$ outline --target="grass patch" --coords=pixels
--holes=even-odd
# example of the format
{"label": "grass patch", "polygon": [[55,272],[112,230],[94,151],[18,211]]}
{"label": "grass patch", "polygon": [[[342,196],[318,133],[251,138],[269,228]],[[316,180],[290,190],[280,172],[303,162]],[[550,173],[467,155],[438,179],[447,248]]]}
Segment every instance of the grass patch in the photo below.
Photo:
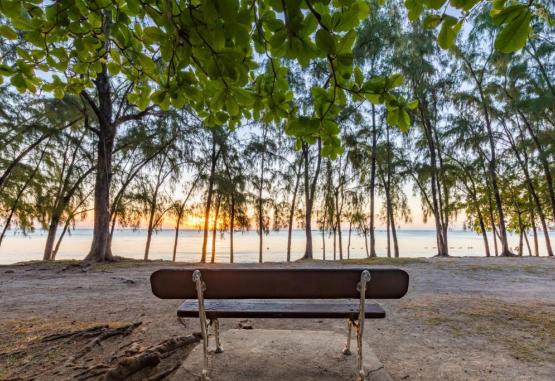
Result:
{"label": "grass patch", "polygon": [[555,307],[543,305],[526,305],[511,303],[496,299],[470,298],[454,298],[450,296],[437,299],[430,303],[423,302],[408,306],[416,311],[414,316],[429,326],[440,326],[446,328],[455,336],[467,335],[479,337],[503,347],[515,358],[523,361],[536,362],[552,361],[555,356]]}
{"label": "grass patch", "polygon": [[519,265],[518,262],[512,263],[505,261],[501,263],[494,263],[490,262],[497,259],[493,258],[486,263],[465,263],[463,259],[459,260],[443,259],[439,260],[435,259],[429,261],[429,263],[434,265],[436,268],[450,270],[466,272],[472,273],[483,272],[501,273],[506,272],[521,272],[531,274],[537,274],[539,275],[549,273],[555,271],[555,267],[543,264],[533,265]]}
{"label": "grass patch", "polygon": [[[52,334],[56,334],[77,332],[96,327],[106,325],[110,328],[119,328],[130,323],[117,321],[106,323],[94,321],[56,321],[38,318],[0,321],[0,380],[18,377],[29,372],[33,373],[32,368],[55,364],[75,351],[75,342],[72,338],[43,342],[43,338]],[[80,340],[91,340],[85,338]]]}
{"label": "grass patch", "polygon": [[399,258],[375,257],[374,258],[352,259],[348,259],[339,262],[346,264],[353,264],[376,265],[405,265],[421,263],[430,263],[426,258],[413,258],[409,257]]}

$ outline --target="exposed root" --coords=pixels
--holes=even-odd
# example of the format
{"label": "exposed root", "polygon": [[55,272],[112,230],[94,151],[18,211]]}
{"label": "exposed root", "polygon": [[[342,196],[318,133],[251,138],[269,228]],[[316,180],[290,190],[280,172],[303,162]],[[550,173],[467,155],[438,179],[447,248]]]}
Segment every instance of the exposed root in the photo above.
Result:
{"label": "exposed root", "polygon": [[102,333],[110,326],[106,325],[99,325],[93,327],[81,330],[66,332],[58,334],[53,334],[46,336],[41,339],[42,342],[48,342],[68,338],[88,337],[100,335]]}
{"label": "exposed root", "polygon": [[101,331],[97,333],[98,336],[92,340],[83,348],[71,358],[70,358],[69,362],[72,363],[77,359],[82,357],[91,351],[95,346],[100,345],[101,342],[111,337],[119,335],[126,336],[132,333],[134,329],[141,325],[143,322],[136,322],[118,328],[114,328],[104,327]]}
{"label": "exposed root", "polygon": [[[196,333],[192,335],[171,338],[153,347],[148,348],[142,353],[135,356],[123,358],[111,369],[104,375],[104,380],[109,381],[115,381],[124,380],[133,374],[143,369],[158,365],[162,359],[168,357],[176,350],[183,347],[200,341],[200,335]],[[153,377],[154,380],[161,380],[174,371],[180,365],[178,364],[169,371],[163,372]]]}
{"label": "exposed root", "polygon": [[155,375],[148,378],[148,381],[158,381],[162,380],[167,377],[171,374],[175,372],[180,366],[182,364],[178,363],[174,365],[174,366],[167,370],[159,373]]}

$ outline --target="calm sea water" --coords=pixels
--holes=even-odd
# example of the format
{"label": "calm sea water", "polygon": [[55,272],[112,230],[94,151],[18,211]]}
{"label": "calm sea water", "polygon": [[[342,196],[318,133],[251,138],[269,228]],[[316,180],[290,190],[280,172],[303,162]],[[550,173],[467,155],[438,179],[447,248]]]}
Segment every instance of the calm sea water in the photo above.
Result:
{"label": "calm sea water", "polygon": [[[0,248],[0,264],[9,264],[17,262],[41,259],[47,234],[41,230],[25,236],[11,231]],[[436,254],[435,234],[433,230],[417,230],[399,229],[398,234],[400,257],[430,257]],[[113,254],[119,256],[142,259],[146,240],[146,230],[137,230],[120,229],[115,231],[113,241]],[[481,236],[472,232],[452,231],[449,235],[450,254],[456,256],[481,256],[485,254]],[[57,259],[82,259],[89,249],[92,237],[92,229],[76,229],[62,241]],[[177,261],[199,262],[202,243],[202,233],[195,230],[185,230],[180,233],[177,255]],[[236,262],[258,262],[258,235],[253,231],[243,233],[239,232],[234,235],[234,253]],[[263,237],[264,261],[286,261],[287,231],[278,231]],[[169,229],[156,232],[152,240],[149,258],[171,260],[174,236],[174,231]],[[218,234],[216,242],[216,262],[229,262],[229,234]],[[349,253],[351,258],[362,258],[366,256],[364,240],[360,234],[352,233]],[[294,229],[292,241],[292,260],[299,259],[303,254],[305,242],[304,231]],[[386,256],[386,231],[376,230],[376,249],[379,256]],[[313,234],[315,258],[323,259],[322,233],[314,230]],[[333,237],[326,237],[326,259],[333,259]],[[509,239],[512,249],[518,245],[518,235],[510,235]],[[343,251],[346,258],[348,241],[347,232],[343,233]],[[540,234],[540,255],[546,255],[545,245]],[[211,234],[208,246],[208,255],[210,256]],[[555,241],[555,232],[551,232],[552,241]],[[524,245],[524,254],[529,255]],[[494,245],[490,236],[490,246]]]}

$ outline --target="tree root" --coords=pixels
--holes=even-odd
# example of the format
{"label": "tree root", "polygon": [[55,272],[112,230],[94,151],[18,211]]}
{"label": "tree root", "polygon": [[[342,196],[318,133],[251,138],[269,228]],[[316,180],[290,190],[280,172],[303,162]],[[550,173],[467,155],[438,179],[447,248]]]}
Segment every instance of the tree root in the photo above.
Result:
{"label": "tree root", "polygon": [[[168,357],[176,350],[183,347],[200,341],[200,335],[196,333],[192,335],[177,337],[168,339],[153,347],[148,348],[142,353],[135,356],[123,358],[111,369],[104,376],[104,381],[117,381],[124,380],[133,374],[145,368],[153,367],[159,364],[162,359]],[[169,371],[166,371],[154,376],[153,380],[161,380],[176,370],[179,364],[178,364]]]}
{"label": "tree root", "polygon": [[98,325],[93,327],[81,330],[66,332],[58,334],[53,334],[46,336],[41,339],[42,342],[47,342],[54,341],[67,338],[88,337],[99,335],[110,327],[107,325]]}
{"label": "tree root", "polygon": [[77,359],[82,357],[91,351],[95,346],[100,345],[102,341],[114,336],[120,335],[127,336],[133,332],[133,330],[142,324],[142,322],[136,322],[121,327],[115,328],[104,327],[98,332],[96,334],[97,337],[92,340],[83,348],[71,358],[70,358],[69,362],[72,363]]}

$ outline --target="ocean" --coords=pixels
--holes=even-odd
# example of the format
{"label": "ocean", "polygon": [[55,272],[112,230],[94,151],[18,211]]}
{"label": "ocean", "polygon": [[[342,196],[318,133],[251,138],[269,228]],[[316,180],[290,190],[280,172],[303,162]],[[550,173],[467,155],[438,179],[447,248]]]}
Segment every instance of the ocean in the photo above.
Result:
{"label": "ocean", "polygon": [[[46,235],[46,231],[38,230],[25,236],[15,231],[8,232],[0,249],[0,264],[10,264],[18,262],[42,259]],[[399,229],[398,234],[400,257],[430,257],[436,254],[435,234],[434,230],[418,229]],[[139,259],[143,258],[146,239],[146,230],[116,229],[112,242],[113,254],[119,256]],[[456,230],[449,232],[449,240],[450,256],[484,256],[483,238],[475,232]],[[92,238],[92,229],[78,228],[65,236],[56,259],[82,259],[88,251]],[[254,231],[234,233],[234,252],[235,262],[258,262],[258,234]],[[202,244],[202,232],[195,230],[182,230],[180,234],[177,253],[177,261],[199,262]],[[263,261],[268,262],[286,261],[287,230],[271,232],[263,237]],[[170,229],[164,229],[154,233],[149,254],[149,259],[171,260],[175,231]],[[216,262],[229,262],[229,234],[217,234],[216,242]],[[292,261],[301,258],[304,251],[305,239],[304,230],[294,230],[292,236]],[[349,258],[364,258],[366,254],[363,236],[353,232],[349,252]],[[379,228],[376,232],[376,250],[379,257],[386,256],[386,231]],[[323,259],[322,232],[313,231],[314,259]],[[326,259],[333,259],[333,236],[326,236],[325,242],[326,250]],[[345,229],[343,233],[343,256],[347,259],[348,233]],[[509,239],[511,248],[515,249],[518,244],[518,235],[510,234]],[[540,255],[546,255],[545,244],[541,233],[539,239]],[[211,242],[212,232],[209,236],[207,257],[211,257]],[[491,252],[494,256],[492,236],[490,236]],[[551,232],[552,241],[555,241],[555,232]],[[529,254],[524,244],[524,256]],[[339,260],[339,248],[335,255]],[[533,237],[529,237],[531,246]]]}

